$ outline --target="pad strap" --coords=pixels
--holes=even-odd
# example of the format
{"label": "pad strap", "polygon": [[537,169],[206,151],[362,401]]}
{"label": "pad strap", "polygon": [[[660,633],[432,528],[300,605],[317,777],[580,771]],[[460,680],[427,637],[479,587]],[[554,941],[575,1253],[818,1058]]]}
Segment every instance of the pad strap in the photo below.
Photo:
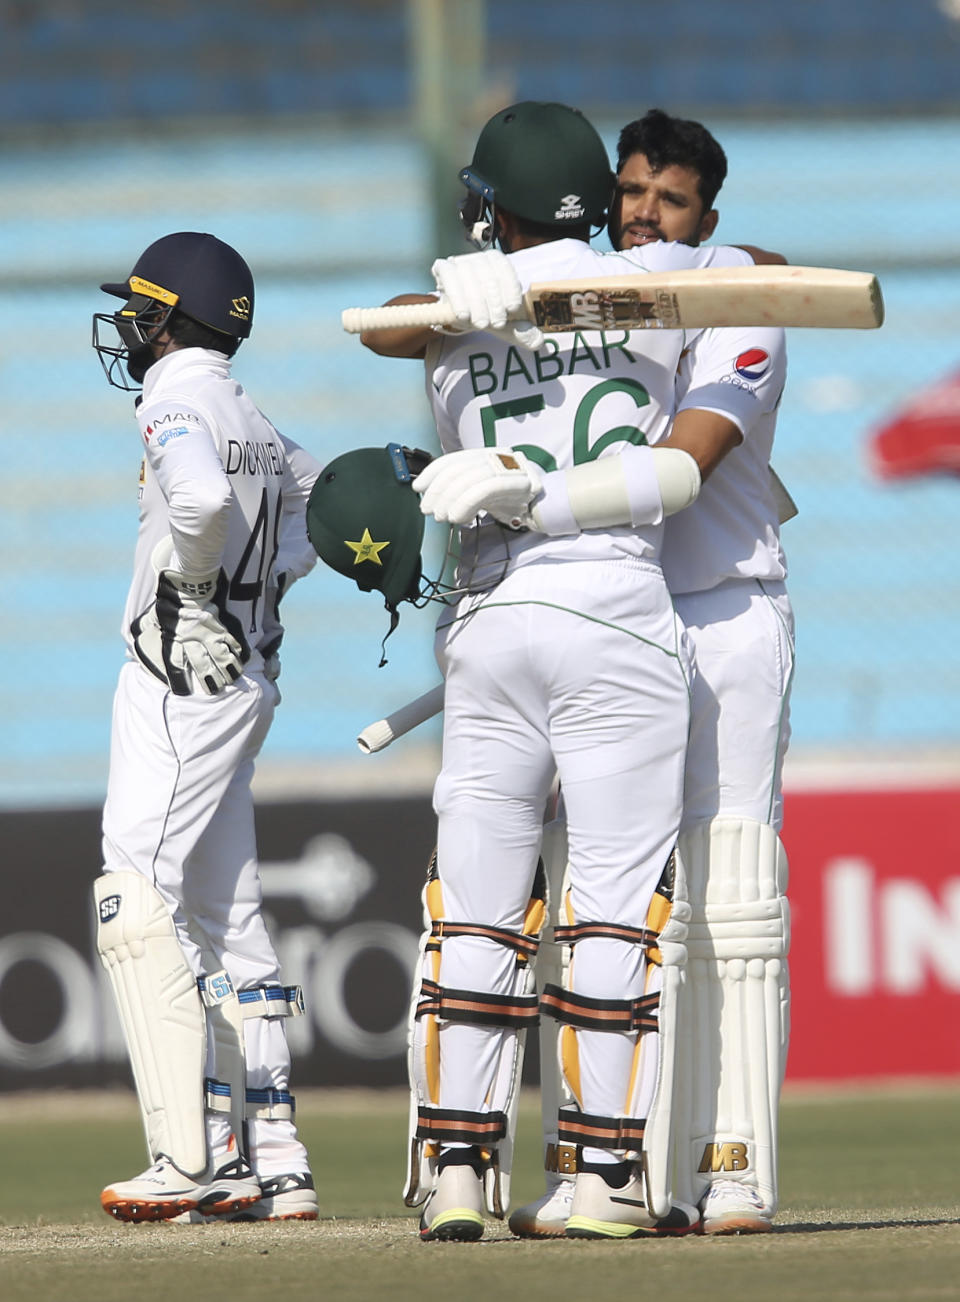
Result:
{"label": "pad strap", "polygon": [[458,937],[478,937],[494,941],[515,950],[520,958],[526,962],[536,957],[540,942],[536,936],[525,935],[507,929],[471,923],[459,923],[436,918],[431,923],[430,938],[425,945],[428,951],[439,949],[443,939]]}
{"label": "pad strap", "polygon": [[238,994],[243,1018],[262,1017],[272,1018],[304,1015],[305,1003],[301,986],[266,985],[251,989],[241,990]]}
{"label": "pad strap", "polygon": [[560,1108],[558,1115],[558,1140],[561,1145],[587,1146],[638,1153],[642,1151],[647,1119],[603,1116],[585,1113],[572,1106]]}
{"label": "pad strap", "polygon": [[289,1090],[270,1087],[266,1088],[255,1088],[247,1087],[246,1092],[246,1115],[248,1119],[293,1121],[296,1109],[295,1098]]}
{"label": "pad strap", "polygon": [[546,1146],[544,1166],[545,1170],[549,1172],[567,1176],[576,1175],[579,1169],[579,1157],[578,1146],[574,1144],[554,1142],[549,1142]]}
{"label": "pad strap", "polygon": [[204,1080],[204,1105],[208,1110],[223,1114],[229,1114],[231,1110],[231,1088],[229,1084],[206,1076]]}
{"label": "pad strap", "polygon": [[583,939],[603,939],[618,940],[647,947],[656,945],[660,934],[647,928],[636,928],[617,924],[597,922],[585,922],[579,924],[559,926],[554,927],[554,939],[558,944],[572,945]]}
{"label": "pad strap", "polygon": [[461,1143],[486,1148],[495,1145],[506,1136],[508,1123],[506,1114],[501,1111],[479,1112],[420,1105],[417,1116],[416,1139],[441,1144]]}
{"label": "pad strap", "polygon": [[[270,1087],[260,1089],[247,1087],[245,1091],[245,1119],[293,1121],[296,1107],[295,1098],[288,1090]],[[207,1110],[226,1115],[230,1115],[232,1103],[232,1092],[229,1084],[207,1076],[204,1082],[204,1103]]]}
{"label": "pad strap", "polygon": [[415,1015],[417,1019],[430,1014],[446,1021],[522,1029],[539,1023],[537,994],[503,996],[487,993],[457,990],[443,987],[437,982],[425,978],[422,982],[420,996]]}
{"label": "pad strap", "polygon": [[590,1030],[643,1033],[658,1030],[659,992],[622,1000],[598,999],[566,991],[560,986],[549,984],[544,987],[540,1002],[541,1011],[563,1024]]}
{"label": "pad strap", "polygon": [[[306,1009],[301,986],[264,985],[250,989],[236,992],[242,1018],[265,1017],[273,1018],[302,1015]],[[228,995],[233,993],[233,986],[226,970],[197,978],[197,986],[204,1003],[210,1007],[216,1007]]]}
{"label": "pad strap", "polygon": [[217,972],[197,977],[197,987],[204,1004],[212,1008],[219,1006],[223,1001],[234,994],[234,988],[232,980],[225,969]]}

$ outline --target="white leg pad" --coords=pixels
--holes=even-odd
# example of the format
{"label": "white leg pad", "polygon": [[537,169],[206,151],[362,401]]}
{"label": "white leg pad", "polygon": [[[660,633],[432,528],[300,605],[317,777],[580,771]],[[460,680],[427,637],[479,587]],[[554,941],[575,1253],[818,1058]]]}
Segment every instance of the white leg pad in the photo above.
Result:
{"label": "white leg pad", "polygon": [[207,1147],[204,1122],[205,1015],[194,974],[188,966],[166,903],[147,878],[132,872],[113,872],[100,876],[93,885],[98,917],[97,946],[110,979],[129,1052],[150,1155],[166,1154],[183,1173],[198,1179],[207,1168]]}
{"label": "white leg pad", "polygon": [[[553,1018],[541,1017],[538,1030],[540,1059],[541,1113],[547,1184],[550,1188],[564,1178],[572,1178],[576,1172],[576,1149],[558,1144],[557,1122],[560,1107],[572,1104],[574,1100],[561,1071],[559,1039],[561,1025]],[[559,817],[544,825],[541,854],[546,876],[548,920],[534,966],[538,991],[542,993],[545,985],[566,986],[571,947],[553,941],[553,927],[561,921],[562,906],[567,886],[568,848],[565,818]]]}
{"label": "white leg pad", "polygon": [[245,1132],[247,1075],[244,1039],[244,1017],[239,999],[227,970],[223,969],[202,977],[199,988],[206,1010],[207,1024],[213,1040],[214,1054],[214,1065],[212,1073],[218,1082],[229,1087],[229,1125],[242,1152],[247,1155],[247,1145]]}
{"label": "white leg pad", "polygon": [[688,944],[687,979],[681,1003],[681,1038],[675,1106],[678,1198],[694,1203],[700,1202],[713,1179],[738,1180],[756,1189],[771,1217],[778,1206],[777,1167],[779,1098],[785,1066],[789,1027],[787,860],[774,827],[749,820],[720,818],[693,827],[680,838],[680,850],[687,876],[692,912]]}
{"label": "white leg pad", "polygon": [[[643,1150],[646,1201],[649,1214],[659,1219],[669,1215],[674,1199],[674,1137],[673,1114],[676,1085],[678,1049],[682,1012],[682,996],[688,959],[688,937],[691,915],[683,866],[679,854],[673,855],[673,881],[667,884],[672,893],[672,903],[668,920],[661,928],[657,947],[661,958],[661,983],[657,1033],[655,1038],[657,1073],[652,1100],[648,1107]],[[643,1048],[648,1055],[654,1046],[645,1044]],[[637,1080],[637,1091],[642,1091],[643,1081]]]}

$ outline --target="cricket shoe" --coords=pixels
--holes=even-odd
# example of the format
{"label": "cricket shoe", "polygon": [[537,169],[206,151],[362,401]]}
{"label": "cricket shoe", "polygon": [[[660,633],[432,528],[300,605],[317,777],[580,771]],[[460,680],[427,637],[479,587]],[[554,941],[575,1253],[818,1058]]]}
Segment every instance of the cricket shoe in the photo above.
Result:
{"label": "cricket shoe", "polygon": [[732,1180],[718,1180],[712,1184],[701,1203],[702,1211],[702,1233],[709,1235],[753,1234],[769,1232],[772,1228],[772,1217],[759,1193],[751,1186]]}
{"label": "cricket shoe", "polygon": [[473,1242],[479,1240],[484,1232],[484,1200],[482,1179],[477,1168],[468,1158],[469,1150],[454,1150],[442,1156],[436,1182],[425,1203],[420,1221],[419,1231],[421,1239],[426,1242],[435,1240]]}
{"label": "cricket shoe", "polygon": [[509,1217],[508,1226],[514,1235],[521,1238],[544,1238],[563,1237],[570,1214],[575,1190],[575,1181],[571,1179],[562,1179],[538,1199],[515,1210]]}
{"label": "cricket shoe", "polygon": [[225,1222],[312,1221],[318,1219],[318,1205],[312,1175],[308,1172],[265,1177],[260,1181],[261,1199],[251,1206],[220,1215],[213,1215],[197,1210],[182,1213],[173,1219],[180,1224],[221,1224]]}
{"label": "cricket shoe", "polygon": [[695,1206],[676,1202],[666,1217],[658,1219],[648,1211],[644,1197],[643,1177],[633,1164],[619,1163],[607,1167],[603,1176],[599,1168],[581,1169],[577,1176],[575,1191],[564,1235],[569,1238],[602,1239],[622,1239],[648,1237],[668,1237],[684,1235],[697,1230],[700,1214]]}
{"label": "cricket shoe", "polygon": [[261,1197],[261,1188],[247,1163],[237,1149],[235,1137],[231,1136],[223,1159],[210,1178],[197,1181],[182,1173],[163,1153],[150,1168],[131,1180],[108,1186],[101,1194],[100,1201],[105,1211],[120,1220],[128,1222],[163,1221],[172,1219],[183,1213],[223,1214],[235,1212],[255,1204]]}
{"label": "cricket shoe", "polygon": [[216,1219],[242,1222],[269,1221],[318,1220],[318,1204],[312,1175],[308,1172],[286,1174],[261,1178],[261,1200],[240,1211]]}

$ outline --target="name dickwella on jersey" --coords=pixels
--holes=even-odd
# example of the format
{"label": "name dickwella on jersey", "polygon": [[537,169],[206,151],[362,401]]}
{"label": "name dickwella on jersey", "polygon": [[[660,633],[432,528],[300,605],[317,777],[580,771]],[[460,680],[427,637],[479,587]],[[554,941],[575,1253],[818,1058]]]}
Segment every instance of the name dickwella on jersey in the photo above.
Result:
{"label": "name dickwella on jersey", "polygon": [[264,474],[280,477],[285,469],[281,449],[272,441],[247,441],[243,443],[230,438],[227,445],[227,456],[224,469],[228,475],[245,474]]}

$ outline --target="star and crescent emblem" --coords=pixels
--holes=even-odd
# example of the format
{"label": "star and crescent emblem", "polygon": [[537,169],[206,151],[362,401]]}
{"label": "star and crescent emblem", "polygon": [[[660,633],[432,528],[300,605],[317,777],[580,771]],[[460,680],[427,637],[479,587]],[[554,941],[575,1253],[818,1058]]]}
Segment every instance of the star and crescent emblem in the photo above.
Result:
{"label": "star and crescent emblem", "polygon": [[365,561],[370,561],[382,567],[383,563],[379,553],[390,544],[389,540],[377,543],[371,536],[369,529],[365,527],[360,540],[356,542],[345,540],[345,545],[355,552],[354,564],[358,565]]}

